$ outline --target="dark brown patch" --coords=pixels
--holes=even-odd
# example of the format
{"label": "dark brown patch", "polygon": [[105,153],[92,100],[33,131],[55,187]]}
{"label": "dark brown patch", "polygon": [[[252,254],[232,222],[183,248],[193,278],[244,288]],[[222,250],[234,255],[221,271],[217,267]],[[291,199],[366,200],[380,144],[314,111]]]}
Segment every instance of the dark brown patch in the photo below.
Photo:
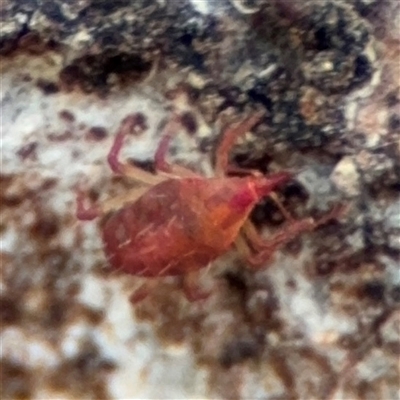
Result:
{"label": "dark brown patch", "polygon": [[196,133],[198,125],[197,122],[195,115],[192,114],[194,113],[188,112],[184,112],[180,117],[180,121],[187,131],[189,135],[193,135]]}
{"label": "dark brown patch", "polygon": [[314,272],[317,276],[324,276],[329,275],[334,271],[337,266],[336,262],[331,261],[327,260],[326,261],[316,262],[315,261]]}
{"label": "dark brown patch", "polygon": [[72,90],[74,86],[84,79],[84,75],[80,68],[76,66],[72,65],[68,65],[70,66],[66,66],[60,73],[59,76],[60,82],[63,88],[67,90]]}
{"label": "dark brown patch", "polygon": [[301,237],[298,237],[288,242],[284,247],[285,252],[295,257],[300,255],[301,252],[303,247],[303,242]]}
{"label": "dark brown patch", "polygon": [[181,299],[182,293],[176,289],[173,285],[160,284],[146,299],[139,303],[135,310],[135,317],[143,321],[150,321],[154,323],[157,335],[161,341],[167,344],[184,342],[190,332],[187,328],[190,322],[190,318],[186,317],[182,319],[179,318],[181,305]]}
{"label": "dark brown patch", "polygon": [[103,127],[97,126],[90,128],[85,135],[87,139],[96,141],[100,141],[106,138],[108,134],[107,130]]}
{"label": "dark brown patch", "polygon": [[282,214],[274,201],[268,198],[267,198],[255,206],[251,214],[251,219],[255,225],[260,226],[265,224],[273,226],[278,226],[282,224],[285,220],[284,216]]}
{"label": "dark brown patch", "polygon": [[385,296],[385,284],[382,282],[377,280],[373,280],[368,282],[367,282],[362,286],[360,294],[365,296],[369,299],[373,301],[379,302],[384,300]]}
{"label": "dark brown patch", "polygon": [[59,226],[59,222],[55,215],[46,214],[38,217],[33,225],[30,230],[31,234],[37,238],[41,238],[48,239],[55,235],[59,232],[60,227]]}
{"label": "dark brown patch", "polygon": [[302,186],[296,182],[293,181],[288,184],[282,189],[282,194],[285,198],[288,201],[301,202],[305,202],[309,199],[309,195],[303,186]]}
{"label": "dark brown patch", "polygon": [[389,130],[393,132],[398,132],[400,129],[400,115],[394,114],[390,116],[388,124]]}
{"label": "dark brown patch", "polygon": [[48,190],[52,189],[56,187],[58,183],[58,180],[55,178],[45,178],[40,188],[42,190]]}
{"label": "dark brown patch", "polygon": [[48,80],[39,78],[37,81],[37,86],[42,90],[45,95],[49,95],[57,93],[60,90],[57,84]]}
{"label": "dark brown patch", "polygon": [[23,146],[17,151],[17,155],[23,160],[29,159],[34,160],[38,159],[37,158],[36,150],[38,146],[38,142],[34,141],[34,142],[27,143],[27,144]]}
{"label": "dark brown patch", "polygon": [[260,349],[260,345],[253,338],[247,339],[242,339],[238,338],[229,343],[226,344],[219,359],[222,366],[226,368],[230,368],[233,365],[255,357],[261,354]]}
{"label": "dark brown patch", "polygon": [[0,298],[0,326],[4,326],[8,324],[14,324],[18,322],[21,316],[20,304],[17,298],[7,297],[3,294]]}
{"label": "dark brown patch", "polygon": [[18,45],[21,50],[27,50],[29,53],[34,54],[43,54],[46,50],[46,44],[41,38],[38,33],[34,32],[29,32],[25,34],[18,40]]}
{"label": "dark brown patch", "polygon": [[397,285],[393,287],[390,292],[390,296],[393,301],[397,303],[400,303],[400,286],[398,285]]}
{"label": "dark brown patch", "polygon": [[59,118],[65,121],[65,122],[72,123],[75,121],[75,117],[73,113],[71,111],[67,110],[60,110],[58,114]]}
{"label": "dark brown patch", "polygon": [[5,358],[0,359],[0,397],[5,400],[7,399],[24,400],[32,398],[33,392],[34,380],[32,374],[26,367]]}
{"label": "dark brown patch", "polygon": [[238,292],[243,294],[244,297],[248,289],[247,285],[246,280],[243,274],[235,271],[228,271],[224,276],[229,286],[229,287]]}
{"label": "dark brown patch", "polygon": [[50,141],[57,142],[63,142],[69,140],[73,138],[73,134],[72,131],[68,130],[65,130],[64,132],[60,134],[52,133],[48,134],[47,137]]}
{"label": "dark brown patch", "polygon": [[54,372],[49,380],[50,388],[61,391],[66,391],[71,395],[77,398],[93,398],[105,400],[111,398],[107,390],[107,375],[113,371],[116,367],[115,363],[111,360],[103,357],[99,351],[98,347],[91,341],[86,341],[78,355],[66,361],[58,368]]}

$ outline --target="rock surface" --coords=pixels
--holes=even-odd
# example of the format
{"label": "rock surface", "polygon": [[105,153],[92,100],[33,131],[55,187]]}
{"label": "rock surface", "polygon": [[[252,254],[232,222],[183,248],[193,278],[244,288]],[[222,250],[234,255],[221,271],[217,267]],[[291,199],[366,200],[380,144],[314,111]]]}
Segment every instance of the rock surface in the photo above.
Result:
{"label": "rock surface", "polygon": [[[322,399],[398,399],[400,342],[399,321],[400,291],[400,7],[395,0],[305,1],[301,4],[286,0],[163,1],[97,0],[2,0],[0,37],[1,71],[2,153],[0,223],[1,263],[0,319],[1,325],[1,399],[147,398]],[[144,114],[146,129],[129,136],[122,156],[150,168],[162,126],[174,110],[184,114],[185,127],[172,146],[170,158],[211,176],[213,151],[224,127],[258,109],[266,115],[253,131],[238,141],[232,160],[240,166],[264,172],[291,169],[297,178],[278,194],[289,211],[298,217],[324,215],[336,202],[349,205],[345,216],[300,238],[278,253],[269,267],[256,272],[246,267],[235,250],[218,260],[202,278],[204,285],[214,287],[213,294],[205,303],[187,303],[175,279],[165,279],[151,296],[135,306],[128,301],[133,288],[140,284],[139,279],[108,270],[99,235],[99,222],[79,223],[75,216],[75,185],[85,183],[94,199],[103,200],[125,191],[132,183],[111,174],[105,158],[121,120],[134,111]],[[268,198],[255,209],[252,220],[267,236],[284,225],[284,217]]]}

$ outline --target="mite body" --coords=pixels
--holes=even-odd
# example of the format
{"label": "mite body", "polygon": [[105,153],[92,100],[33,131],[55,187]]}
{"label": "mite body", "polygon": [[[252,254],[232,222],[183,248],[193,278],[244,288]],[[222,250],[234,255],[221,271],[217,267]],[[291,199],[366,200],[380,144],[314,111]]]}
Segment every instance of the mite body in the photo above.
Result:
{"label": "mite body", "polygon": [[289,178],[288,174],[279,174],[273,180],[252,177],[240,178],[217,178],[213,179],[193,178],[169,179],[153,187],[132,204],[127,205],[109,216],[103,227],[103,238],[106,252],[113,267],[135,275],[151,277],[174,275],[182,275],[192,270],[197,270],[208,265],[213,260],[227,251],[234,242],[251,211],[262,195],[267,194],[273,187]]}
{"label": "mite body", "polygon": [[[178,128],[179,120],[176,116],[167,124],[155,158],[156,169],[163,172],[159,174],[151,174],[129,164],[119,163],[118,158],[125,135],[134,128],[140,119],[134,114],[124,120],[108,156],[108,161],[113,171],[141,182],[141,186],[127,193],[120,198],[115,198],[101,204],[85,207],[85,194],[78,190],[77,207],[77,217],[82,220],[90,220],[105,214],[102,232],[105,253],[112,268],[134,275],[151,278],[167,276],[183,276],[183,287],[188,299],[192,301],[206,296],[198,290],[196,272],[207,265],[235,245],[252,267],[264,265],[277,249],[304,231],[309,231],[337,216],[340,209],[335,209],[328,215],[317,221],[311,218],[295,220],[277,203],[289,221],[284,229],[268,239],[262,239],[248,219],[252,210],[262,197],[268,196],[276,189],[290,180],[291,176],[287,171],[264,176],[247,171],[247,175],[240,177],[225,176],[228,169],[228,154],[237,137],[252,128],[260,120],[260,115],[255,114],[236,126],[227,130],[217,151],[216,162],[216,178],[204,178],[194,172],[177,165],[169,165],[165,159],[169,143]],[[139,300],[148,294],[151,283],[146,283],[133,296],[134,301]]]}

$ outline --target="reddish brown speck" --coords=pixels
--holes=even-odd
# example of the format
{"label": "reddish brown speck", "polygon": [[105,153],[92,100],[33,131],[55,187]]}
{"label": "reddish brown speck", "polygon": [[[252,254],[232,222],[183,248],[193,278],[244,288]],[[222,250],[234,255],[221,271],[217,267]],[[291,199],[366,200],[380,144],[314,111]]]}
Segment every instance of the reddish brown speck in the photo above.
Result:
{"label": "reddish brown speck", "polygon": [[106,138],[108,134],[107,130],[105,128],[97,126],[93,127],[91,127],[85,135],[87,139],[96,141],[100,141]]}
{"label": "reddish brown speck", "polygon": [[28,50],[30,53],[35,54],[39,54],[43,53],[46,49],[46,47],[44,41],[40,38],[39,34],[33,32],[29,32],[21,37],[18,42],[19,47]]}
{"label": "reddish brown speck", "polygon": [[58,134],[52,133],[47,135],[47,137],[50,141],[61,142],[71,139],[73,136],[72,132],[68,130],[65,130],[62,134]]}
{"label": "reddish brown speck", "polygon": [[76,66],[71,65],[66,67],[60,72],[60,80],[62,84],[68,87],[73,85],[79,81],[83,79],[83,74],[81,70]]}
{"label": "reddish brown speck", "polygon": [[75,121],[75,117],[73,113],[67,110],[60,110],[58,114],[59,118],[69,123],[71,123]]}
{"label": "reddish brown speck", "polygon": [[24,82],[30,82],[32,81],[32,77],[28,74],[25,74],[21,75],[21,80]]}
{"label": "reddish brown speck", "polygon": [[18,156],[23,160],[29,159],[33,160],[37,160],[36,150],[38,146],[38,142],[31,142],[21,147],[17,152]]}
{"label": "reddish brown speck", "polygon": [[41,190],[48,190],[52,189],[57,186],[57,179],[53,178],[48,178],[44,180],[42,185],[41,186]]}
{"label": "reddish brown speck", "polygon": [[36,237],[50,238],[51,237],[58,233],[59,229],[59,227],[57,221],[54,217],[45,217],[37,220],[31,229],[31,233]]}

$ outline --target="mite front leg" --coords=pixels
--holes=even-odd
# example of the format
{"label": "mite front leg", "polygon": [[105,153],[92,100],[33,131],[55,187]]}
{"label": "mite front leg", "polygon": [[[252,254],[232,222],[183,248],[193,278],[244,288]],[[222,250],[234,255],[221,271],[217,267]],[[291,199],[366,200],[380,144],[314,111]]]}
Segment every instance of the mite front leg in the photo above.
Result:
{"label": "mite front leg", "polygon": [[310,232],[332,220],[336,219],[343,215],[347,210],[347,206],[340,205],[335,207],[327,214],[319,219],[309,218],[298,220],[293,220],[284,228],[269,239],[263,239],[257,232],[251,224],[244,224],[243,231],[249,244],[258,252],[255,254],[247,257],[247,261],[254,267],[261,267],[270,261],[275,252],[304,232]]}
{"label": "mite front leg", "polygon": [[229,154],[236,142],[238,138],[246,133],[254,127],[261,119],[264,113],[263,112],[259,112],[252,115],[241,122],[237,125],[233,127],[229,127],[223,134],[222,140],[219,146],[218,146],[216,154],[215,167],[216,176],[221,177],[225,176],[226,174],[229,162]]}
{"label": "mite front leg", "polygon": [[314,230],[318,225],[316,221],[311,218],[301,220],[292,222],[288,226],[277,233],[271,238],[267,239],[263,239],[259,236],[246,237],[253,248],[259,251],[246,259],[251,266],[259,268],[271,261],[272,258],[275,252],[294,239],[301,233]]}

